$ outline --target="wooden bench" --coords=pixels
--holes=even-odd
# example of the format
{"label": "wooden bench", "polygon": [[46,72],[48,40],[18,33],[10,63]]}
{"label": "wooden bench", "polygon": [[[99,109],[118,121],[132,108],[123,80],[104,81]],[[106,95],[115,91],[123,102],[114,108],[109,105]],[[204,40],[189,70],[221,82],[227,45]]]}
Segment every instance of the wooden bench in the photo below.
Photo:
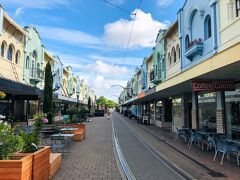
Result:
{"label": "wooden bench", "polygon": [[51,153],[50,156],[50,170],[49,179],[53,179],[52,178],[60,168],[61,164],[61,153]]}

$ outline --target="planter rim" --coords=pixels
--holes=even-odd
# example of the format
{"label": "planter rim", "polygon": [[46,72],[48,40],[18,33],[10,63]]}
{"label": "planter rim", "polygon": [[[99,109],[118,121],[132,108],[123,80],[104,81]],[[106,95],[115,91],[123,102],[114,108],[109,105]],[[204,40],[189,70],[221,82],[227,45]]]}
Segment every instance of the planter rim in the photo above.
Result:
{"label": "planter rim", "polygon": [[9,162],[13,163],[14,162],[21,162],[25,160],[25,159],[32,158],[33,154],[29,153],[16,153],[16,154],[12,156],[14,157],[21,157],[21,159],[17,160],[16,159],[10,160],[12,159],[6,160],[0,160],[0,163],[4,163],[7,162],[5,163]]}

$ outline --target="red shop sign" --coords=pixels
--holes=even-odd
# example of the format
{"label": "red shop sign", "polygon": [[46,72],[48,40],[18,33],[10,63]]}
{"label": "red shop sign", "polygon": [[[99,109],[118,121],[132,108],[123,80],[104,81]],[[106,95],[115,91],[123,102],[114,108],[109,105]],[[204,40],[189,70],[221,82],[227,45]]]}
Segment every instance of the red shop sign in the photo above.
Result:
{"label": "red shop sign", "polygon": [[206,91],[234,91],[235,89],[235,84],[233,80],[194,80],[196,81],[192,81],[192,90],[193,92]]}

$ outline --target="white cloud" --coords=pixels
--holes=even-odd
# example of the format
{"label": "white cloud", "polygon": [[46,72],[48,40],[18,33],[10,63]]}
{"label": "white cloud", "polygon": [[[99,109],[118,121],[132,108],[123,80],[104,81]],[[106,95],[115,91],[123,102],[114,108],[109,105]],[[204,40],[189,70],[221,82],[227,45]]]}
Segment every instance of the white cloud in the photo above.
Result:
{"label": "white cloud", "polygon": [[173,3],[173,0],[158,0],[157,3],[158,6],[163,7],[167,7]]}
{"label": "white cloud", "polygon": [[45,9],[50,9],[56,6],[63,5],[67,5],[69,2],[69,0],[2,0],[1,4],[2,3],[3,5],[7,4],[5,5],[17,6],[15,5],[28,8]]}
{"label": "white cloud", "polygon": [[22,7],[18,7],[15,12],[14,15],[15,19],[16,18],[22,14],[24,13],[24,8]]}
{"label": "white cloud", "polygon": [[93,89],[95,93],[98,97],[103,95],[109,99],[115,100],[118,99],[114,96],[119,96],[119,95],[122,90],[121,88],[117,87],[110,87],[113,85],[120,85],[125,86],[127,81],[121,80],[122,79],[114,80],[106,79],[104,76],[100,75],[95,76],[83,75],[78,76],[82,79],[85,79],[88,85]]}
{"label": "white cloud", "polygon": [[[131,40],[129,44],[129,48],[144,47],[152,47],[154,44],[156,36],[160,28],[166,28],[168,24],[162,23],[153,19],[151,14],[150,13],[146,13],[139,9],[136,18],[132,35]],[[117,22],[110,23],[105,25],[104,30],[105,30],[103,39],[105,43],[111,46],[115,46],[123,48],[126,48],[129,37],[129,36],[134,19],[134,17],[132,14],[131,19],[131,20],[122,19],[115,21]],[[137,10],[133,11],[136,12]]]}
{"label": "white cloud", "polygon": [[76,45],[80,46],[89,45],[96,45],[100,44],[100,39],[87,33],[77,30],[71,29],[67,29],[55,27],[47,26],[37,26],[38,31],[40,32],[41,36],[47,39],[58,41],[70,44],[71,45]]}
{"label": "white cloud", "polygon": [[109,63],[122,65],[123,63],[123,60],[125,63],[123,64],[127,65],[137,66],[141,64],[143,60],[143,58],[130,57],[126,57],[125,60],[124,59],[124,57],[107,57],[95,54],[91,54],[93,55],[88,55],[88,58],[98,61],[103,61]]}
{"label": "white cloud", "polygon": [[72,64],[73,67],[78,67],[78,71],[79,70],[82,72],[88,73],[92,73],[97,75],[101,75],[113,77],[115,76],[120,77],[126,75],[126,76],[129,75],[129,72],[127,68],[126,67],[122,67],[115,65],[109,64],[101,61],[97,61],[94,63],[85,65],[77,64]]}

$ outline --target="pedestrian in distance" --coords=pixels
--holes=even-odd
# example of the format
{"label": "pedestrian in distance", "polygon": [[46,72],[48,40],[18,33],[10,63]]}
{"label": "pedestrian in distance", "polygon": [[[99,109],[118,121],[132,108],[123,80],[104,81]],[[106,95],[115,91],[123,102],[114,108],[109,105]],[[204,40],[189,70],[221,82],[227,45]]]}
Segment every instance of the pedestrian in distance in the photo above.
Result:
{"label": "pedestrian in distance", "polygon": [[107,111],[107,119],[110,119],[110,114],[111,116],[109,109]]}

